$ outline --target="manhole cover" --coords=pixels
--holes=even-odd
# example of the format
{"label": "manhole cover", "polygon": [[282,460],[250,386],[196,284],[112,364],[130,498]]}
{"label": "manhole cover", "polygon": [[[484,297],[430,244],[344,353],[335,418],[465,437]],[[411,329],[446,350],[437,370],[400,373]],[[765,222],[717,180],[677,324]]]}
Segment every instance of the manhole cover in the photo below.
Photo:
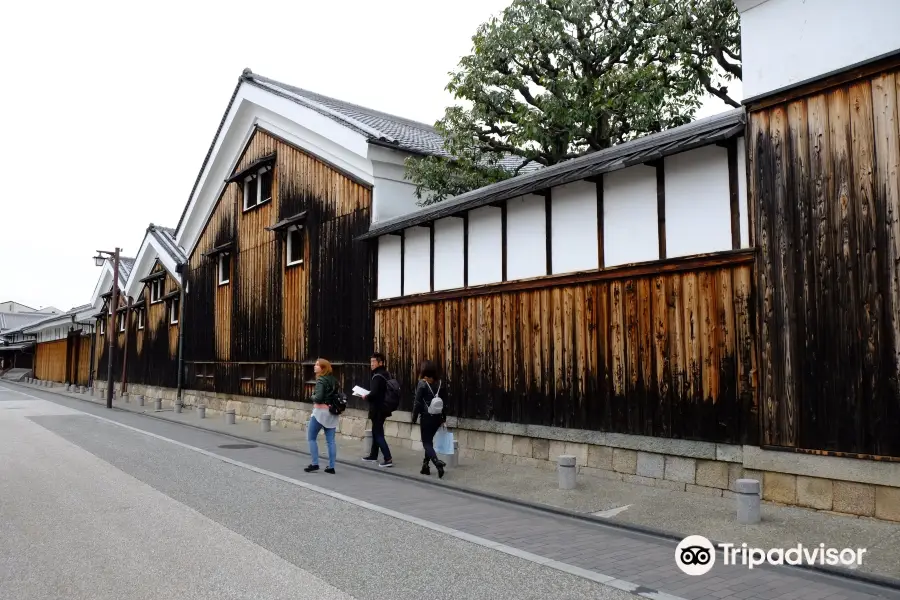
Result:
{"label": "manhole cover", "polygon": [[258,446],[251,444],[227,444],[223,445],[220,445],[219,448],[228,449],[246,449],[255,448]]}

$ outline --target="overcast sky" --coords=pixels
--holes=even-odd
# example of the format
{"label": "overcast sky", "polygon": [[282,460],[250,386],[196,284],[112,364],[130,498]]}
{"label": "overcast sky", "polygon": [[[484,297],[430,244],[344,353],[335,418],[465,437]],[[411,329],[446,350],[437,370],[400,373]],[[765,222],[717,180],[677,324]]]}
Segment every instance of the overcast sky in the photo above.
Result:
{"label": "overcast sky", "polygon": [[[51,305],[64,310],[89,301],[100,271],[91,259],[97,249],[123,248],[125,256],[135,256],[149,223],[175,227],[240,73],[247,66],[254,72],[317,92],[432,124],[453,99],[444,90],[448,73],[470,49],[470,38],[478,25],[507,6],[509,0],[456,0],[452,5],[415,0],[231,2],[86,2],[17,2],[4,5],[0,54],[4,73],[0,93],[3,143],[0,152],[6,174],[0,197],[0,301],[15,300],[36,308]],[[701,117],[728,109],[720,100],[710,100],[701,111]]]}

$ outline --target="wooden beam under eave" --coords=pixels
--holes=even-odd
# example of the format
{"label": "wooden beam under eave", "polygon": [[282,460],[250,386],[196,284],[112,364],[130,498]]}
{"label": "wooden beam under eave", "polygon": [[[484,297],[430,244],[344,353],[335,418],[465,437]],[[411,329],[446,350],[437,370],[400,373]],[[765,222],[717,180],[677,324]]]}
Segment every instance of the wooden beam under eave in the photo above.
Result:
{"label": "wooden beam under eave", "polygon": [[740,219],[739,184],[738,161],[738,155],[737,140],[733,138],[727,146],[728,171],[729,181],[730,207],[731,221],[732,249],[737,250],[741,248]]}
{"label": "wooden beam under eave", "polygon": [[434,293],[435,287],[434,288],[435,268],[435,221],[428,224],[430,232],[430,267],[429,265],[430,273],[430,291]]}
{"label": "wooden beam under eave", "polygon": [[597,228],[598,250],[598,268],[605,268],[604,245],[604,190],[603,175],[593,178],[596,186],[597,210]]}
{"label": "wooden beam under eave", "polygon": [[665,166],[663,160],[653,161],[656,169],[657,191],[658,236],[659,242],[659,260],[666,260],[666,238],[665,215],[666,206],[665,201]]}
{"label": "wooden beam under eave", "polygon": [[464,252],[463,261],[464,259],[463,287],[468,287],[468,276],[469,270],[468,266],[469,262],[469,214],[468,211],[463,214],[463,254]]}
{"label": "wooden beam under eave", "polygon": [[501,243],[502,247],[501,256],[501,282],[507,282],[507,262],[508,252],[507,248],[508,244],[507,225],[507,202],[503,202],[500,207],[501,213]]}
{"label": "wooden beam under eave", "polygon": [[401,275],[400,273],[401,279],[400,293],[401,297],[404,295],[405,277],[405,230],[401,230],[400,235],[401,263],[400,262]]}
{"label": "wooden beam under eave", "polygon": [[545,221],[546,261],[546,275],[553,275],[552,258],[552,197],[551,190],[547,189],[544,195],[545,199]]}

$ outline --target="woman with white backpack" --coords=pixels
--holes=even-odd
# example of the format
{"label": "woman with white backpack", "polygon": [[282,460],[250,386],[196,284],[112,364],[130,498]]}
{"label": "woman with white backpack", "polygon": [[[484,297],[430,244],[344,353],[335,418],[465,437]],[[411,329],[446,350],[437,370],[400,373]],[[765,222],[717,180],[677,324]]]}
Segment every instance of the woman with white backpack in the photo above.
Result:
{"label": "woman with white backpack", "polygon": [[438,375],[437,365],[430,361],[425,361],[420,367],[420,378],[416,389],[412,419],[413,425],[421,415],[421,440],[425,451],[425,455],[420,473],[424,475],[430,475],[430,463],[434,464],[441,479],[444,475],[444,468],[446,464],[438,458],[433,445],[434,437],[446,420],[444,403],[440,395],[442,383]]}

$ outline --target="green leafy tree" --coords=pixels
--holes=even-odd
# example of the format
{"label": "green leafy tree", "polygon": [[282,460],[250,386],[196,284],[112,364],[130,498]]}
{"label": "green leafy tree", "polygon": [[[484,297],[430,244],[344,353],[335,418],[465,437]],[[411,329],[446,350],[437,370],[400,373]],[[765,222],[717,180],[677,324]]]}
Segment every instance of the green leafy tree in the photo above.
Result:
{"label": "green leafy tree", "polygon": [[730,0],[515,0],[502,14],[481,25],[474,36],[472,53],[462,59],[446,87],[463,105],[450,106],[435,127],[443,137],[447,157],[410,158],[407,162],[407,178],[414,183],[421,206],[513,176],[535,165],[551,165],[644,135],[690,122],[704,95],[711,94],[736,107],[740,104],[728,95],[727,82],[741,77],[738,14]]}

